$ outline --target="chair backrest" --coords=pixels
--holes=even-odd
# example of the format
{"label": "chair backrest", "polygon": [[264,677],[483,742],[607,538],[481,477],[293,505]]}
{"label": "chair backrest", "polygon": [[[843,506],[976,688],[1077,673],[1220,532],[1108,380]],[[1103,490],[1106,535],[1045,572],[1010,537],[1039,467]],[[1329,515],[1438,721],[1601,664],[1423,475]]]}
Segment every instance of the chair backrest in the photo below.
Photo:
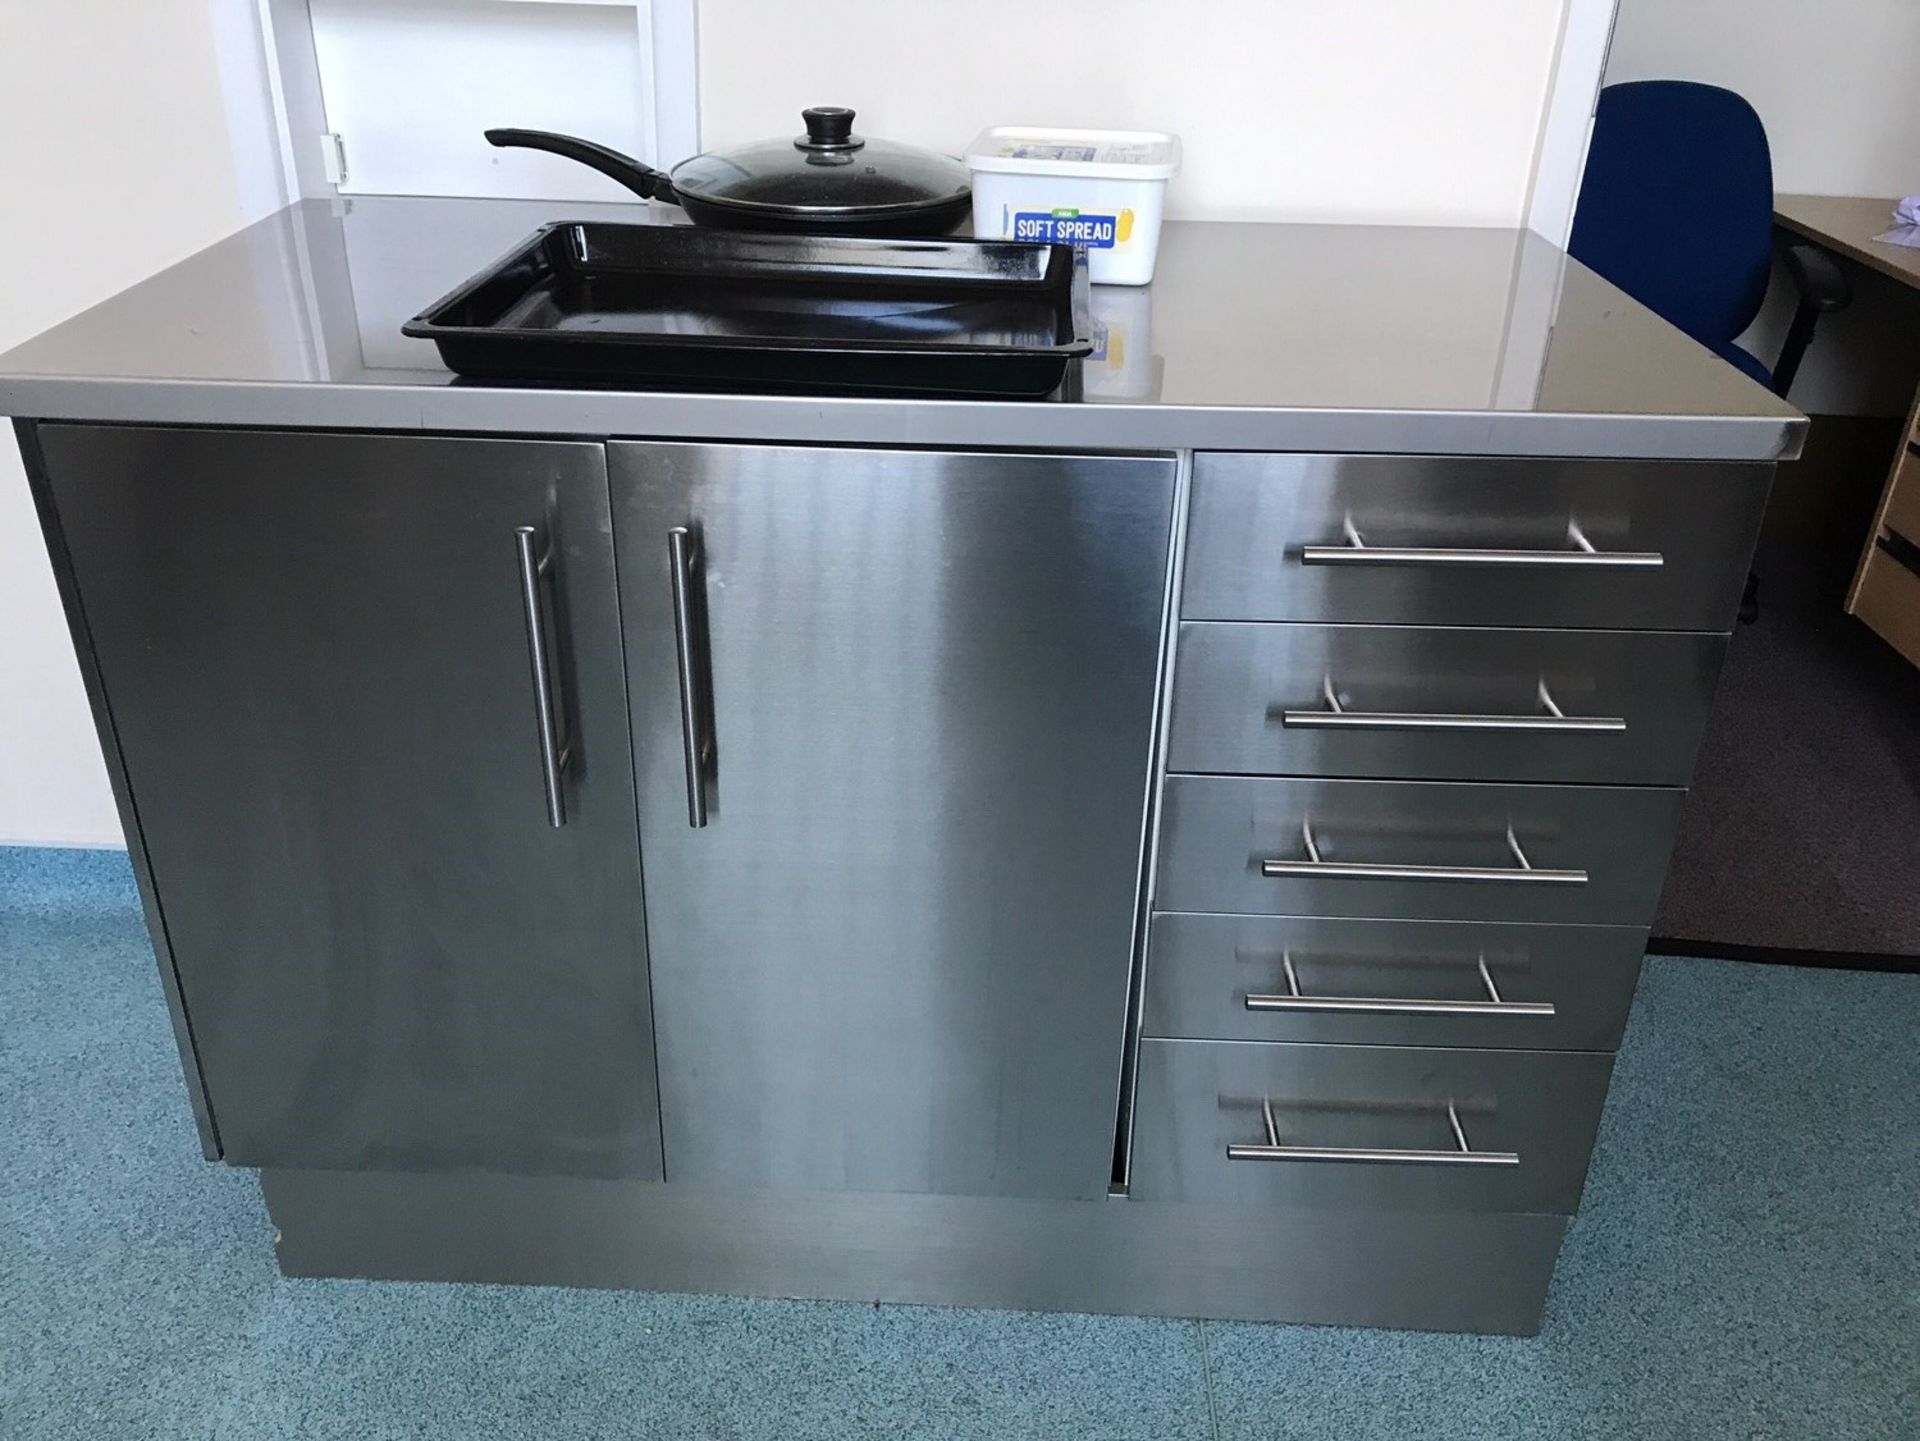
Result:
{"label": "chair backrest", "polygon": [[1651,81],[1613,85],[1602,90],[1569,247],[1573,256],[1695,338],[1710,344],[1731,341],[1752,323],[1765,297],[1771,265],[1773,190],[1770,150],[1762,121],[1747,101],[1731,91],[1693,82]]}

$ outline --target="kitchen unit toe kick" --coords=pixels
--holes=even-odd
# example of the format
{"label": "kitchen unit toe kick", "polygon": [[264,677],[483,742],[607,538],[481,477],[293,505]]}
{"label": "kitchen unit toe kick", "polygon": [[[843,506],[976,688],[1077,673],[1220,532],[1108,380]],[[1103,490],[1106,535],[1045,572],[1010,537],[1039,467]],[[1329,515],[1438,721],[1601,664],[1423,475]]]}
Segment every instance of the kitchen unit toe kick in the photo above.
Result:
{"label": "kitchen unit toe kick", "polygon": [[268,1170],[260,1173],[281,1269],[288,1276],[561,1285],[1049,1311],[1075,1311],[1528,1335],[1537,1330],[1566,1220],[1546,1214],[1401,1214],[1155,1204],[1117,1197],[1085,1202],[842,1192],[707,1191],[653,1183],[481,1174]]}

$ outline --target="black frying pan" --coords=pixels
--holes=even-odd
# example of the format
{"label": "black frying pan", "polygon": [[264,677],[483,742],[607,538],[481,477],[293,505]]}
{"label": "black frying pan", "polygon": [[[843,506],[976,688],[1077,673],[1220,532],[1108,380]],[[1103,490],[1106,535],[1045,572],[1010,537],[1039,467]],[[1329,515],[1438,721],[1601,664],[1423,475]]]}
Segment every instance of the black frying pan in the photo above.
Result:
{"label": "black frying pan", "polygon": [[862,137],[852,132],[853,111],[839,107],[817,107],[802,111],[807,133],[790,139],[776,139],[684,160],[666,174],[608,147],[569,135],[518,129],[492,129],[484,133],[492,145],[539,150],[585,164],[644,198],[681,206],[695,224],[725,228],[884,236],[947,234],[971,213],[970,177],[962,161],[921,147]]}

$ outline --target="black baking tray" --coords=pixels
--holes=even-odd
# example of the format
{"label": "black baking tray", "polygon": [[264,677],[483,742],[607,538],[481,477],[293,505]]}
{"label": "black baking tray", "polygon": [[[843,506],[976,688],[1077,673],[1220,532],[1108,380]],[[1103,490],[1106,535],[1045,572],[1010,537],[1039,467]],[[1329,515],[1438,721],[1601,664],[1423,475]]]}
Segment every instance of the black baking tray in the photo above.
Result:
{"label": "black baking tray", "polygon": [[403,334],[434,341],[446,366],[460,375],[495,380],[594,382],[646,388],[1023,396],[1046,396],[1058,387],[1071,360],[1092,351],[1086,253],[1066,246],[996,241],[831,237],[672,226],[561,222],[546,227],[403,327]]}

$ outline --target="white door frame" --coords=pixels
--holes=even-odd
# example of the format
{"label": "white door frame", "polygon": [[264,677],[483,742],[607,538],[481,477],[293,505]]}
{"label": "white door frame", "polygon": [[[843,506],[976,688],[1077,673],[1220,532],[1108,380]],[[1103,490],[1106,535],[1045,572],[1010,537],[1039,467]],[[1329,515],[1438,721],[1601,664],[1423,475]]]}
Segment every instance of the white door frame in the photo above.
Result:
{"label": "white door frame", "polygon": [[1562,19],[1562,30],[1541,127],[1525,220],[1527,226],[1563,248],[1569,238],[1599,93],[1603,82],[1617,14],[1618,0],[1567,0]]}
{"label": "white door frame", "polygon": [[[274,109],[281,187],[286,200],[331,197],[339,192],[325,174],[323,138],[330,132],[316,56],[308,0],[256,0],[253,13],[209,0],[225,29],[243,25],[251,31]],[[628,4],[633,8],[642,63],[652,74],[641,116],[641,132],[647,141],[642,158],[662,169],[699,152],[697,0],[595,0],[599,3]]]}

